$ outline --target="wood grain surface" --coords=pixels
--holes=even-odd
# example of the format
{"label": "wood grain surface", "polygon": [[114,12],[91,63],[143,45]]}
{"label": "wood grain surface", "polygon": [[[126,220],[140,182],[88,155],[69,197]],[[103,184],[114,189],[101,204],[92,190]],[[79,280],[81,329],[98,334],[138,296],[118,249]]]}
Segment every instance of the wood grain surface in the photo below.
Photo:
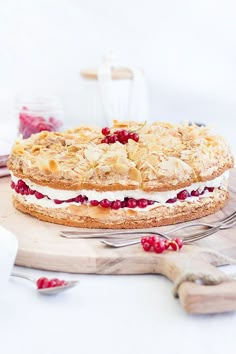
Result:
{"label": "wood grain surface", "polygon": [[[16,265],[47,270],[77,273],[116,274],[139,274],[152,273],[164,275],[174,282],[184,272],[203,272],[217,276],[223,274],[217,266],[222,265],[218,258],[207,251],[215,250],[227,256],[236,257],[236,227],[228,230],[223,230],[193,245],[186,246],[179,252],[168,251],[160,255],[153,253],[145,253],[139,245],[116,249],[104,246],[99,240],[83,239],[66,239],[59,236],[59,230],[73,230],[74,228],[43,222],[15,210],[11,203],[10,178],[0,178],[0,196],[1,200],[0,213],[0,224],[14,233],[19,241],[19,249],[16,261]],[[236,310],[236,280],[216,285],[204,285],[188,282],[183,283],[180,287],[178,292],[181,304],[188,313],[212,313]],[[232,213],[236,208],[236,170],[232,170],[230,180],[230,200],[225,208],[213,215],[200,219],[209,222],[213,221]],[[162,231],[168,230],[171,226],[158,228]]]}

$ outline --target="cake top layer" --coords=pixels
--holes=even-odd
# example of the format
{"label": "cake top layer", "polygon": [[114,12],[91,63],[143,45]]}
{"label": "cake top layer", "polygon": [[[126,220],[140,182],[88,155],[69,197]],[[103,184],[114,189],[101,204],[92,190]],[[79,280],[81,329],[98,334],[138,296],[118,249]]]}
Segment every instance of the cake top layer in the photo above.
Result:
{"label": "cake top layer", "polygon": [[110,144],[100,142],[104,139],[100,127],[84,126],[62,133],[44,132],[32,135],[29,139],[17,140],[13,148],[8,164],[9,169],[17,176],[21,178],[27,178],[36,183],[60,189],[77,190],[81,189],[112,190],[142,189],[146,191],[166,191],[185,187],[197,182],[210,180],[220,175],[226,170],[233,167],[233,159],[228,145],[221,136],[211,133],[209,128],[186,124],[174,125],[163,122],[156,122],[152,124],[145,124],[134,122],[122,122],[114,121],[114,126],[109,130],[113,132],[122,129],[136,132],[139,137],[138,143],[130,139],[124,144],[117,142]]}

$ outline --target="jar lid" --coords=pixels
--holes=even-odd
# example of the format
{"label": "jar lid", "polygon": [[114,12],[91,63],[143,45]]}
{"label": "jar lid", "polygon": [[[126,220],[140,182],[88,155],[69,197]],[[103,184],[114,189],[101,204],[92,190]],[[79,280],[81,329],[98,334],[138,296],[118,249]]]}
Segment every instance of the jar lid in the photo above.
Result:
{"label": "jar lid", "polygon": [[[128,68],[122,67],[118,67],[116,68],[111,68],[111,72],[112,76],[111,76],[113,80],[127,79],[131,79],[133,78],[133,74],[131,70]],[[96,68],[89,68],[87,69],[83,69],[80,71],[80,75],[85,78],[88,79],[93,80],[97,80],[98,78],[98,69]]]}

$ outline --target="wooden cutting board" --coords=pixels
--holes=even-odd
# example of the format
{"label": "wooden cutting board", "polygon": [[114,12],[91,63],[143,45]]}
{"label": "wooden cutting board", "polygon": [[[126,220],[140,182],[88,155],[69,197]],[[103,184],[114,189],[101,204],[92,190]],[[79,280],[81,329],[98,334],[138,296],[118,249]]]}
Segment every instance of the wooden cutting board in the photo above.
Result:
{"label": "wooden cutting board", "polygon": [[[164,275],[174,282],[186,271],[193,273],[200,272],[215,276],[224,275],[216,266],[226,263],[207,251],[209,249],[218,251],[227,256],[236,257],[236,227],[228,230],[220,231],[212,236],[190,246],[186,246],[179,252],[167,251],[160,255],[153,253],[145,253],[139,245],[116,249],[107,247],[97,240],[85,239],[66,239],[59,236],[59,230],[76,229],[41,221],[15,210],[11,203],[10,178],[0,178],[0,194],[1,198],[0,215],[0,224],[10,230],[19,238],[19,250],[16,261],[16,265],[47,270],[77,273],[116,274],[135,274],[154,273]],[[212,313],[236,310],[236,281],[224,282],[218,285],[202,285],[186,281],[179,288],[178,293],[180,301],[185,310],[190,313]],[[230,180],[230,199],[225,209],[213,215],[200,219],[210,222],[231,214],[236,208],[236,171],[233,169]],[[165,231],[171,227],[161,227],[160,231]]]}

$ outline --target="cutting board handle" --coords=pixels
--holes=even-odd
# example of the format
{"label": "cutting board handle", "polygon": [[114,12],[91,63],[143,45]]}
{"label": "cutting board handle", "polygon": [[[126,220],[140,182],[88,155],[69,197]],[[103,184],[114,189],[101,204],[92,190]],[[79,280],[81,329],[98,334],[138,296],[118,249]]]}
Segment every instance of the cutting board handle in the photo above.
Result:
{"label": "cutting board handle", "polygon": [[190,282],[185,282],[179,287],[178,292],[179,299],[182,306],[188,313],[195,314],[207,314],[214,313],[227,312],[236,310],[236,281],[231,280],[223,282],[217,285],[202,285]]}
{"label": "cutting board handle", "polygon": [[[174,290],[179,298],[181,305],[188,313],[197,314],[206,314],[224,312],[236,310],[236,280],[231,279],[218,268],[209,263],[214,259],[206,257],[206,253],[202,253],[203,257],[201,257],[201,248],[199,251],[194,258],[187,253],[182,256],[178,263],[174,257],[167,257],[163,263],[159,264],[159,268],[161,274],[165,275],[174,282],[175,286]],[[204,279],[206,284],[216,284],[214,285],[204,285]]]}

